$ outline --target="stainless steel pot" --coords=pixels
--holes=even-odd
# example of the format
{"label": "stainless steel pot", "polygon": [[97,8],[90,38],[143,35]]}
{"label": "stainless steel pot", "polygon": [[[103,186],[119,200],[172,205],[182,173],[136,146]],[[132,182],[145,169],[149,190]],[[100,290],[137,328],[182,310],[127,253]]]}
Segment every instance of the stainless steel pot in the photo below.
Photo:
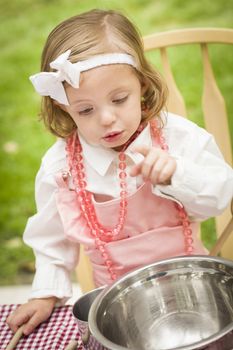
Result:
{"label": "stainless steel pot", "polygon": [[[121,278],[112,285],[104,289],[96,298],[90,306],[88,322],[92,337],[87,340],[87,347],[94,338],[94,345],[88,349],[132,350],[192,350],[196,349],[209,350],[233,350],[233,261],[206,256],[188,256],[162,260],[134,271]],[[75,316],[80,318],[79,311]]]}
{"label": "stainless steel pot", "polygon": [[[88,316],[90,308],[93,302],[96,298],[104,289],[104,287],[100,287],[89,292],[80,297],[75,303],[73,307],[73,314],[77,321],[82,340],[84,345],[87,350],[91,350],[95,349],[95,344],[98,348],[100,346],[99,341],[98,343],[94,337],[90,334],[88,323]],[[103,349],[102,345],[100,349]]]}

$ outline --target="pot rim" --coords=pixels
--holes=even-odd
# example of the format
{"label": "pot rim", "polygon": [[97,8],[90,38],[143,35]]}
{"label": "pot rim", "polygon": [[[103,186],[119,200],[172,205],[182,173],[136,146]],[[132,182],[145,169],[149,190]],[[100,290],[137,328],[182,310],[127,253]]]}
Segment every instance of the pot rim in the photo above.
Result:
{"label": "pot rim", "polygon": [[[93,302],[90,308],[88,318],[88,323],[90,331],[94,338],[102,345],[107,348],[111,350],[129,350],[129,348],[113,343],[105,337],[102,334],[99,330],[95,321],[97,314],[98,310],[103,299],[107,294],[119,284],[148,268],[156,266],[161,266],[165,264],[173,263],[177,261],[210,261],[222,264],[228,267],[233,268],[233,261],[225,258],[211,256],[201,255],[193,255],[191,256],[184,256],[174,257],[166,259],[156,261],[156,262],[134,270],[130,272],[125,274],[116,281],[111,284],[103,289]],[[228,333],[233,330],[233,321],[225,327],[220,331],[205,339],[194,343],[192,345],[184,346],[173,348],[170,350],[191,350],[198,349],[201,347],[209,345],[221,339]]]}
{"label": "pot rim", "polygon": [[100,291],[105,289],[107,287],[105,286],[101,286],[99,287],[94,289],[90,291],[85,293],[78,298],[74,303],[72,307],[72,314],[76,321],[88,322],[88,320],[84,320],[81,318],[77,317],[75,310],[78,304],[82,303],[83,301],[83,300],[87,299],[90,295],[95,294],[97,294],[96,298],[94,300],[100,295],[97,293],[101,293]]}

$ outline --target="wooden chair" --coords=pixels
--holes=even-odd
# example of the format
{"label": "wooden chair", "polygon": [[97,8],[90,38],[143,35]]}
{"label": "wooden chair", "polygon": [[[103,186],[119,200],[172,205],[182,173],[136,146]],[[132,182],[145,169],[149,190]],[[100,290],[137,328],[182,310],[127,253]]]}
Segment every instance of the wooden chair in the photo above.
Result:
{"label": "wooden chair", "polygon": [[[160,50],[161,59],[163,68],[163,74],[167,83],[169,90],[168,110],[185,117],[187,116],[186,107],[184,100],[176,84],[169,60],[167,48],[174,46],[195,44],[199,45],[202,53],[203,73],[204,80],[203,83],[203,94],[202,99],[203,115],[206,129],[213,134],[227,162],[232,165],[232,151],[226,109],[224,99],[217,85],[209,57],[208,50],[208,45],[212,43],[227,44],[233,44],[233,29],[203,28],[196,28],[194,29],[185,29],[153,34],[144,37],[144,41],[145,51]],[[82,248],[80,262],[77,273],[78,280],[84,293],[94,288],[92,277],[92,272],[90,262],[88,258],[84,253]],[[227,208],[223,214],[215,218],[217,235],[219,237],[231,217],[230,208]],[[233,235],[224,246],[221,252],[222,256],[233,259]]]}
{"label": "wooden chair", "polygon": [[[185,103],[180,91],[177,86],[171,67],[168,54],[168,48],[181,45],[189,45],[196,44],[200,46],[202,55],[203,77],[203,87],[202,104],[203,116],[206,130],[213,134],[227,162],[232,165],[232,149],[226,109],[224,99],[217,85],[214,75],[208,52],[208,45],[212,43],[223,44],[233,44],[233,29],[203,28],[195,28],[193,29],[183,29],[154,34],[144,37],[144,46],[146,51],[160,50],[160,54],[163,68],[163,74],[167,83],[169,91],[169,97],[167,107],[169,111],[173,112],[185,117],[187,116],[186,107]],[[222,215],[215,218],[217,236],[220,236],[232,216],[229,206]],[[223,247],[221,251],[221,255],[229,259],[233,259],[233,235]]]}

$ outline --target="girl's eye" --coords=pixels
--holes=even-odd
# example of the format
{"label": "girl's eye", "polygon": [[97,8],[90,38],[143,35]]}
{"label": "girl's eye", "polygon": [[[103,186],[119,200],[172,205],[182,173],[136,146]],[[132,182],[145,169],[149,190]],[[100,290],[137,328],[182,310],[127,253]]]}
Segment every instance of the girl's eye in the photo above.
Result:
{"label": "girl's eye", "polygon": [[123,97],[114,99],[112,102],[118,104],[120,104],[126,101],[128,97],[129,96],[125,96]]}
{"label": "girl's eye", "polygon": [[90,114],[93,110],[93,108],[91,107],[89,108],[87,108],[78,112],[80,115],[85,115]]}

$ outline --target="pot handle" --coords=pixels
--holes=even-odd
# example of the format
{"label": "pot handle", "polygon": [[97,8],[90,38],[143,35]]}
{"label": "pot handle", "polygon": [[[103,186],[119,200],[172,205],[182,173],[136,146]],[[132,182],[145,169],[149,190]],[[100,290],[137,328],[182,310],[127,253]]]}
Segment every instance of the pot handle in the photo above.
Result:
{"label": "pot handle", "polygon": [[231,214],[232,214],[231,218],[229,222],[225,228],[223,232],[211,250],[210,249],[209,255],[214,256],[216,256],[220,251],[225,242],[233,231],[233,200],[232,198],[231,205]]}

